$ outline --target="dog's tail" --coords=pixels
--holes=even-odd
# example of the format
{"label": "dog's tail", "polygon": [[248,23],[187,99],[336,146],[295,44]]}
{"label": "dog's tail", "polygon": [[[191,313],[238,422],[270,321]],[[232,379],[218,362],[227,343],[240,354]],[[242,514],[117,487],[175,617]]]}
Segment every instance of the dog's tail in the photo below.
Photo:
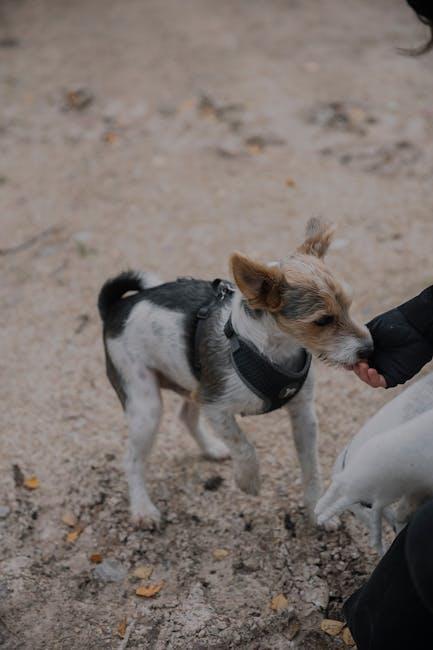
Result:
{"label": "dog's tail", "polygon": [[153,274],[130,270],[122,273],[115,277],[105,282],[99,294],[98,301],[98,308],[102,321],[105,322],[110,314],[113,308],[122,298],[127,292],[139,292],[160,284],[160,280]]}

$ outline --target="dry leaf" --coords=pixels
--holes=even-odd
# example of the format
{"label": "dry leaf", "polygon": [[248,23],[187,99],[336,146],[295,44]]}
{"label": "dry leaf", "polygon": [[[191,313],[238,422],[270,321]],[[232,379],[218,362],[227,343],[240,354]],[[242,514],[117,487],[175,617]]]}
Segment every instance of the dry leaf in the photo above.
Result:
{"label": "dry leaf", "polygon": [[320,625],[321,629],[327,634],[331,636],[336,636],[340,633],[344,626],[343,622],[337,620],[327,619],[323,619]]}
{"label": "dry leaf", "polygon": [[179,106],[179,111],[183,112],[186,111],[193,109],[196,105],[197,101],[195,97],[194,97],[184,100]]}
{"label": "dry leaf", "polygon": [[361,124],[365,122],[366,122],[367,118],[368,117],[366,113],[362,108],[354,106],[355,107],[352,107],[348,108],[347,113],[350,121],[354,124]]}
{"label": "dry leaf", "polygon": [[117,627],[117,632],[118,636],[122,639],[125,637],[127,625],[127,619],[125,616],[119,623]]}
{"label": "dry leaf", "polygon": [[66,108],[78,110],[82,110],[88,107],[93,101],[94,97],[92,92],[87,89],[83,88],[79,88],[79,89],[72,91],[67,92],[66,97]]}
{"label": "dry leaf", "polygon": [[219,561],[225,558],[229,555],[229,551],[225,549],[220,548],[216,548],[212,553],[214,558],[215,559]]}
{"label": "dry leaf", "polygon": [[213,99],[206,95],[202,95],[198,104],[197,109],[201,116],[210,119],[216,119],[217,115],[217,107]]}
{"label": "dry leaf", "polygon": [[149,579],[152,574],[153,570],[153,567],[149,565],[144,565],[142,566],[138,566],[133,572],[133,576],[140,579],[145,580]]}
{"label": "dry leaf", "polygon": [[68,533],[66,537],[66,541],[70,543],[74,543],[78,538],[82,532],[83,529],[81,527],[77,527],[77,528],[69,533]]}
{"label": "dry leaf", "polygon": [[39,486],[39,481],[37,477],[36,476],[32,476],[27,479],[24,480],[23,484],[27,489],[32,490],[37,489]]}
{"label": "dry leaf", "polygon": [[99,553],[95,553],[89,556],[91,557],[89,558],[92,563],[98,564],[102,562],[103,558],[101,554]]}
{"label": "dry leaf", "polygon": [[156,595],[161,590],[164,585],[164,581],[160,581],[162,582],[152,584],[148,586],[141,586],[137,588],[135,592],[137,596],[146,598],[150,598]]}
{"label": "dry leaf", "polygon": [[62,522],[66,525],[72,528],[74,528],[77,524],[77,519],[75,515],[70,511],[66,511],[62,517]]}
{"label": "dry leaf", "polygon": [[247,148],[248,152],[252,155],[257,155],[263,152],[263,148],[256,144],[251,144],[247,146]]}
{"label": "dry leaf", "polygon": [[343,630],[342,637],[343,640],[346,645],[351,647],[355,646],[355,642],[351,634],[350,630],[347,627]]}
{"label": "dry leaf", "polygon": [[280,611],[287,608],[288,606],[288,601],[284,594],[281,593],[273,597],[270,603],[270,608],[275,611]]}
{"label": "dry leaf", "polygon": [[109,144],[112,144],[118,140],[118,134],[114,132],[110,131],[104,133],[103,138],[104,141]]}
{"label": "dry leaf", "polygon": [[292,178],[288,177],[285,182],[285,185],[288,187],[295,187],[296,185],[296,183]]}

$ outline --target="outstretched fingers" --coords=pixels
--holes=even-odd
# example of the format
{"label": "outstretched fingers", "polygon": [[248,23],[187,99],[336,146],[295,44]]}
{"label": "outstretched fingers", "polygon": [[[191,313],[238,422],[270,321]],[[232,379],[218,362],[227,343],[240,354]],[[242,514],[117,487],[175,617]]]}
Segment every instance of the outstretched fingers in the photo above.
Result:
{"label": "outstretched fingers", "polygon": [[368,385],[374,388],[387,388],[387,383],[384,376],[378,373],[378,371],[374,368],[369,367],[368,361],[361,361],[355,365],[354,364],[353,370],[358,377],[364,382]]}

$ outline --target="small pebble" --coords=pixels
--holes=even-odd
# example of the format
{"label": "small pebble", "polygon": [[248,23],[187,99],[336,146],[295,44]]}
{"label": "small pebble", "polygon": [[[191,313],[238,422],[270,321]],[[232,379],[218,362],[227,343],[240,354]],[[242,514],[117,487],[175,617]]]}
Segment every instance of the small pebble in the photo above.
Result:
{"label": "small pebble", "polygon": [[10,513],[10,508],[7,506],[1,506],[0,504],[0,519],[5,519]]}
{"label": "small pebble", "polygon": [[217,475],[216,475],[209,478],[204,482],[204,486],[205,490],[212,491],[217,491],[224,481],[224,480],[221,476]]}
{"label": "small pebble", "polygon": [[88,89],[84,88],[80,88],[67,92],[65,98],[65,104],[64,108],[67,110],[76,110],[80,111],[86,109],[94,100],[94,96],[92,92]]}
{"label": "small pebble", "polygon": [[107,559],[102,562],[96,566],[93,572],[95,577],[100,580],[106,582],[118,582],[124,579],[126,575],[126,570],[121,563],[114,559]]}
{"label": "small pebble", "polygon": [[14,48],[19,46],[20,45],[20,41],[18,39],[11,36],[8,36],[1,39],[0,40],[0,47],[3,48]]}
{"label": "small pebble", "polygon": [[291,518],[289,513],[285,513],[284,518],[284,527],[287,531],[291,532],[294,537],[295,534],[295,525]]}

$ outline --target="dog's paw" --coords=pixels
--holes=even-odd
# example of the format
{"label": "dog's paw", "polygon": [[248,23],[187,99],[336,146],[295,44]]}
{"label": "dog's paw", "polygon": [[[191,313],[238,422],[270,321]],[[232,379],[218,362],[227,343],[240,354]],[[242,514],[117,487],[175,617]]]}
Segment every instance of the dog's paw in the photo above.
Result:
{"label": "dog's paw", "polygon": [[223,441],[216,438],[209,438],[206,443],[204,454],[205,458],[216,461],[222,461],[226,460],[230,458],[230,452],[228,448]]}
{"label": "dog's paw", "polygon": [[255,472],[247,471],[249,472],[235,473],[235,479],[236,485],[244,492],[250,495],[257,496],[260,492],[261,483],[259,473]]}
{"label": "dog's paw", "polygon": [[131,519],[133,526],[138,529],[155,530],[159,530],[161,523],[161,515],[159,511],[155,506],[151,505],[146,508],[132,510]]}
{"label": "dog's paw", "polygon": [[370,541],[370,545],[376,552],[379,556],[379,557],[383,557],[385,553],[385,545],[380,541],[381,542]]}
{"label": "dog's paw", "polygon": [[305,505],[309,525],[314,528],[320,528],[330,532],[337,529],[340,524],[339,518],[335,517],[328,519],[320,515],[317,515],[315,509],[309,505]]}
{"label": "dog's paw", "polygon": [[317,522],[318,526],[322,528],[328,532],[332,532],[336,531],[340,528],[341,524],[341,520],[338,516],[334,516],[329,519],[323,522],[319,522],[319,519]]}

